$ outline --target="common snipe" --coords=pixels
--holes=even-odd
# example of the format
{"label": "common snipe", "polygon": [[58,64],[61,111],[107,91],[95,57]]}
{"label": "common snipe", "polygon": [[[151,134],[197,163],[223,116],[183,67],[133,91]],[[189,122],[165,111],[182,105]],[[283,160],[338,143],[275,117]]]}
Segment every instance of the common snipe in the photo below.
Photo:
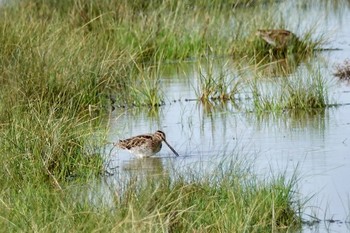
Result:
{"label": "common snipe", "polygon": [[257,30],[256,35],[263,39],[266,42],[274,47],[278,49],[282,49],[287,47],[294,41],[298,41],[297,36],[293,33],[287,30],[279,29],[272,29],[270,30]]}
{"label": "common snipe", "polygon": [[147,134],[135,136],[127,139],[121,140],[117,143],[113,143],[113,145],[119,147],[119,148],[127,150],[136,156],[140,158],[144,157],[148,157],[153,155],[160,151],[162,146],[162,142],[165,142],[167,146],[171,149],[176,156],[180,156],[179,155],[169,144],[166,140],[166,136],[164,132],[163,132],[159,130],[152,134]]}

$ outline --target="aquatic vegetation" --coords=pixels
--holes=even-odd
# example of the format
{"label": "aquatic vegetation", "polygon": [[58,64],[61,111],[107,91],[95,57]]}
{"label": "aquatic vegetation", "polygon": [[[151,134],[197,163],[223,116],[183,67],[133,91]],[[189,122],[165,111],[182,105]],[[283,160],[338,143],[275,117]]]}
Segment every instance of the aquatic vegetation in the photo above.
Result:
{"label": "aquatic vegetation", "polygon": [[198,69],[198,86],[196,90],[196,94],[200,100],[204,102],[217,100],[222,101],[234,101],[235,96],[238,92],[239,85],[240,83],[238,77],[234,76],[230,76],[228,71],[225,67],[225,65],[220,69],[218,71],[214,69],[213,62],[208,59],[204,67],[202,64],[199,64]]}
{"label": "aquatic vegetation", "polygon": [[137,71],[130,74],[136,77],[130,77],[130,85],[126,86],[126,90],[124,90],[124,98],[127,102],[131,102],[133,106],[137,106],[139,107],[143,106],[150,107],[158,107],[164,104],[162,93],[160,86],[160,76],[161,78],[160,69],[161,65],[155,66],[150,66],[146,68],[140,67],[136,63]]}
{"label": "aquatic vegetation", "polygon": [[328,104],[328,92],[327,83],[319,71],[313,71],[306,73],[297,72],[296,74],[273,81],[268,85],[264,86],[255,79],[250,84],[251,91],[252,93],[254,110],[258,112],[271,111],[281,111],[291,109],[307,110],[317,108],[325,108]]}
{"label": "aquatic vegetation", "polygon": [[[260,182],[243,171],[238,172],[232,163],[223,171],[221,166],[209,176],[199,177],[190,171],[184,175],[177,174],[173,180],[168,177],[154,179],[149,176],[146,182],[134,178],[127,186],[126,192],[117,203],[120,208],[125,208],[126,218],[133,216],[136,222],[140,222],[143,230],[157,229],[162,228],[177,231],[186,231],[207,230],[239,232],[250,231],[265,231],[289,229],[300,226],[300,219],[298,215],[299,206],[293,197],[293,188],[295,180],[288,181],[282,176],[271,182]],[[125,221],[122,227],[133,227]]]}
{"label": "aquatic vegetation", "polygon": [[[54,192],[46,186],[39,185],[29,182],[22,185],[19,192],[12,189],[2,190],[1,208],[2,206],[0,226],[8,231],[28,231],[34,229],[38,231],[93,231],[97,229],[101,231],[125,231],[142,232],[149,231],[156,232],[173,231],[180,232],[205,231],[255,232],[288,231],[292,229],[299,229],[301,225],[299,211],[303,206],[296,198],[296,176],[288,180],[283,176],[279,176],[269,181],[258,180],[242,162],[230,162],[226,161],[210,175],[200,176],[195,171],[190,171],[180,174],[176,173],[175,168],[171,169],[174,174],[170,179],[168,172],[157,175],[140,176],[124,174],[124,181],[120,179],[118,187],[110,186],[110,191],[114,202],[109,205],[102,199],[106,193],[100,197],[98,193],[89,194],[89,184],[83,185],[75,182],[70,185],[65,186],[61,192]],[[10,201],[15,196],[17,201]],[[92,202],[91,194],[94,198]]]}

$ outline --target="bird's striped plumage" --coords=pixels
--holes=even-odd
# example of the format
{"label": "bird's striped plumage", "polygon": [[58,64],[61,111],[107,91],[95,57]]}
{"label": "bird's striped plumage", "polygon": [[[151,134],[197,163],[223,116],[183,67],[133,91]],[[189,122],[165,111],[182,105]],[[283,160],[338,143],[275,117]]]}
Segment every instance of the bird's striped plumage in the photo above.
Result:
{"label": "bird's striped plumage", "polygon": [[114,145],[122,149],[128,150],[129,151],[133,154],[138,157],[148,157],[153,155],[160,151],[162,147],[162,142],[165,142],[168,146],[173,152],[176,156],[179,156],[177,152],[170,146],[166,140],[166,138],[165,133],[159,130],[152,134],[147,134],[135,136],[127,139],[121,140],[117,143],[114,143]]}
{"label": "bird's striped plumage", "polygon": [[287,30],[281,29],[272,29],[264,30],[261,29],[257,30],[256,35],[263,39],[265,42],[271,45],[276,48],[280,49],[288,47],[293,41],[298,41],[297,36],[293,33]]}

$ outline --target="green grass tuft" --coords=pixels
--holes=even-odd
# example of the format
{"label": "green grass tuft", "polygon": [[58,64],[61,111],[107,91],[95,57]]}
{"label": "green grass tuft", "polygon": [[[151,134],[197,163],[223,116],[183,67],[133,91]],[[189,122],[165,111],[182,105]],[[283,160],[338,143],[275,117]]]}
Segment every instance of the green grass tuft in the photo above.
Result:
{"label": "green grass tuft", "polygon": [[305,73],[307,74],[299,73],[287,77],[283,77],[263,86],[255,78],[250,84],[253,100],[253,107],[255,111],[260,112],[268,111],[299,110],[311,110],[317,108],[325,108],[328,104],[328,89],[326,80],[321,75],[320,71]]}
{"label": "green grass tuft", "polygon": [[218,69],[220,70],[214,70],[214,64],[211,60],[207,59],[204,68],[200,63],[198,69],[199,76],[198,81],[198,86],[196,92],[196,94],[202,102],[215,101],[235,101],[235,96],[238,92],[240,83],[237,76],[232,77],[228,75],[228,70],[224,67]]}

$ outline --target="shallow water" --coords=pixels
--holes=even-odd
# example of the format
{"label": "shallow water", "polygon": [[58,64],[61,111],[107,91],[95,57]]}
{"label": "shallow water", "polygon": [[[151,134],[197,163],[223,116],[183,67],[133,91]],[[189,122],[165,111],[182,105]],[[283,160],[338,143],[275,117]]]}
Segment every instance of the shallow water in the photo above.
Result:
{"label": "shallow water", "polygon": [[[318,31],[329,35],[333,40],[325,47],[341,49],[339,50],[319,52],[310,63],[322,66],[322,76],[327,77],[331,85],[329,94],[331,103],[339,103],[343,105],[310,112],[284,112],[278,114],[268,113],[260,115],[242,110],[231,103],[204,105],[196,101],[186,101],[196,98],[198,71],[198,62],[170,65],[164,70],[161,78],[166,104],[153,112],[146,109],[117,109],[111,114],[110,125],[110,141],[150,132],[162,129],[167,135],[168,141],[180,155],[177,159],[164,144],[158,158],[145,159],[141,161],[133,158],[128,152],[113,149],[111,154],[112,162],[109,166],[137,172],[159,172],[166,168],[169,162],[179,170],[199,164],[201,171],[210,172],[210,165],[221,159],[219,155],[228,154],[232,151],[242,150],[242,156],[249,160],[255,160],[255,171],[264,178],[284,172],[291,177],[296,170],[301,179],[298,186],[302,200],[314,195],[307,205],[304,220],[312,220],[311,215],[321,220],[320,224],[304,227],[303,232],[349,232],[350,184],[347,180],[350,174],[350,84],[338,81],[333,77],[334,65],[350,57],[350,11],[348,7],[342,7],[333,11],[320,10],[318,6],[301,8],[293,7],[291,13],[305,16],[309,21],[317,19]],[[118,176],[111,176],[108,182],[117,184]],[[234,69],[231,61],[223,61],[218,64],[229,64],[230,69]],[[243,101],[249,101],[246,97],[250,93],[241,93]],[[286,7],[285,2],[276,7]],[[307,27],[307,19],[301,23]],[[298,69],[304,69],[302,64]],[[333,222],[326,220],[338,220]]]}

